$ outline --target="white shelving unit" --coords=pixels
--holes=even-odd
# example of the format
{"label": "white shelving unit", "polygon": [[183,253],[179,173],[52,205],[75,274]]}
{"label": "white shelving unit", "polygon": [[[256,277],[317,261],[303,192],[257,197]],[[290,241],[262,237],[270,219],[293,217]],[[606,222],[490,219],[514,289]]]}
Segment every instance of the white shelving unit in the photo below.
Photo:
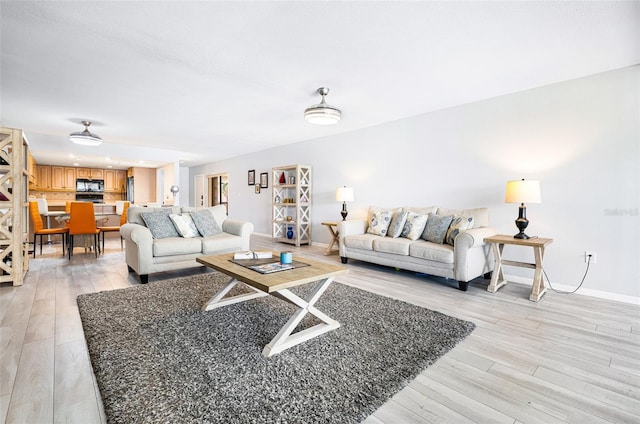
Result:
{"label": "white shelving unit", "polygon": [[[312,202],[311,193],[312,174],[310,165],[291,165],[289,166],[273,167],[272,172],[272,236],[274,242],[290,243],[299,246],[303,244],[311,245],[311,208]],[[284,184],[282,181],[284,174]]]}
{"label": "white shelving unit", "polygon": [[0,267],[1,271],[0,282],[12,282],[15,287],[23,284],[24,275],[28,267],[28,186],[29,182],[28,161],[28,143],[21,130],[0,127]]}

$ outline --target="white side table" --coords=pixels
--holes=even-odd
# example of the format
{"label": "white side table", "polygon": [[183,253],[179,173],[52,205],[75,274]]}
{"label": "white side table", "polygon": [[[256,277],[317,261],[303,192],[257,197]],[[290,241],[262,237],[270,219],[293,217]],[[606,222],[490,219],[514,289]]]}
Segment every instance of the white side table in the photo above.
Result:
{"label": "white side table", "polygon": [[[506,235],[496,235],[484,239],[484,242],[492,244],[494,256],[495,264],[490,284],[487,289],[490,292],[494,293],[501,287],[507,283],[504,274],[503,267],[504,265],[528,268],[535,270],[532,284],[532,291],[528,299],[537,303],[547,290],[544,285],[543,274],[543,265],[544,251],[545,247],[552,243],[554,239],[546,238],[517,239],[512,236]],[[529,263],[502,259],[502,253],[505,245],[527,246],[533,248],[534,253],[535,263]]]}
{"label": "white side table", "polygon": [[321,224],[327,227],[331,234],[332,239],[329,244],[327,249],[324,254],[329,255],[337,251],[333,250],[334,245],[339,248],[339,239],[338,222],[322,222]]}

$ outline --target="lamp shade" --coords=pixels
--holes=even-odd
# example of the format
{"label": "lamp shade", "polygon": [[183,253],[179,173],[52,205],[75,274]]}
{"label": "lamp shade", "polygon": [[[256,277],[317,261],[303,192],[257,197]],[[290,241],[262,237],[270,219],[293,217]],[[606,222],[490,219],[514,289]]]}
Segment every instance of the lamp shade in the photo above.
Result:
{"label": "lamp shade", "polygon": [[336,191],[336,201],[345,202],[349,202],[354,200],[354,192],[352,187],[348,187],[344,186],[342,187],[338,187]]}
{"label": "lamp shade", "polygon": [[508,181],[506,186],[505,203],[541,203],[540,185],[538,181],[521,179],[523,180]]}

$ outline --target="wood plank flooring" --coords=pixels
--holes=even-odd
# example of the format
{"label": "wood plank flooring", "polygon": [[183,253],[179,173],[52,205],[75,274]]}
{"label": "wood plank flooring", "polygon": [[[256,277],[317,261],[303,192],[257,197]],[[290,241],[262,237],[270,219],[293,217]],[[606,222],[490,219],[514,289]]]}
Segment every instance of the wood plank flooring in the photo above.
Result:
{"label": "wood plank flooring", "polygon": [[[640,423],[640,307],[607,300],[548,292],[538,304],[528,301],[530,287],[510,283],[495,294],[487,293],[488,280],[479,279],[471,283],[468,292],[460,292],[452,281],[350,260],[350,272],[337,281],[474,322],[478,326],[471,335],[387,402],[364,422],[369,424],[432,423]],[[128,273],[118,238],[107,239],[106,253],[98,258],[77,249],[71,262],[61,256],[59,245],[47,246],[44,255],[32,260],[23,286],[14,288],[8,283],[0,283],[0,423],[20,424],[73,423],[84,424],[107,423],[90,364],[76,302],[76,295],[139,285],[134,276]],[[293,248],[294,253],[339,264],[338,256],[323,256],[324,246]],[[272,244],[270,239],[254,235],[252,242],[253,249],[292,250],[292,246]],[[149,282],[205,272],[202,267],[152,275]]]}

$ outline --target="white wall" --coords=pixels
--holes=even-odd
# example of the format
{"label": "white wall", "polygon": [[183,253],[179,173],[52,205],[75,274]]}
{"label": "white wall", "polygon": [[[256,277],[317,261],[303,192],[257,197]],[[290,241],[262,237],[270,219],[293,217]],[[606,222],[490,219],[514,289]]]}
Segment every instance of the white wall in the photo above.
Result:
{"label": "white wall", "polygon": [[176,197],[176,203],[182,206],[188,206],[192,197],[189,193],[190,193],[190,182],[191,178],[189,174],[189,167],[179,167],[179,179],[178,184],[180,188],[180,191]]}
{"label": "white wall", "polygon": [[[247,184],[247,170],[256,169],[256,176],[276,166],[300,163],[313,166],[313,240],[327,243],[330,237],[320,221],[339,219],[340,204],[334,201],[335,188],[344,184],[354,188],[356,201],[349,204],[350,218],[364,217],[368,206],[435,205],[449,208],[486,206],[491,209],[491,222],[501,233],[514,234],[517,205],[504,203],[505,181],[523,178],[541,180],[542,204],[528,205],[529,234],[553,238],[554,242],[546,251],[545,268],[553,284],[576,287],[585,269],[583,257],[585,249],[597,253],[597,264],[592,267],[581,292],[628,299],[640,298],[640,226],[639,222],[640,176],[640,67],[636,66],[435,112],[331,137],[320,138],[192,168],[191,175],[228,171],[230,181],[230,217],[253,221],[258,233],[270,234],[270,196],[267,190],[258,195]],[[515,259],[532,260],[530,252],[507,246],[504,253]],[[509,268],[508,273],[515,276],[531,276],[531,271]],[[344,111],[345,119],[358,111]]]}

